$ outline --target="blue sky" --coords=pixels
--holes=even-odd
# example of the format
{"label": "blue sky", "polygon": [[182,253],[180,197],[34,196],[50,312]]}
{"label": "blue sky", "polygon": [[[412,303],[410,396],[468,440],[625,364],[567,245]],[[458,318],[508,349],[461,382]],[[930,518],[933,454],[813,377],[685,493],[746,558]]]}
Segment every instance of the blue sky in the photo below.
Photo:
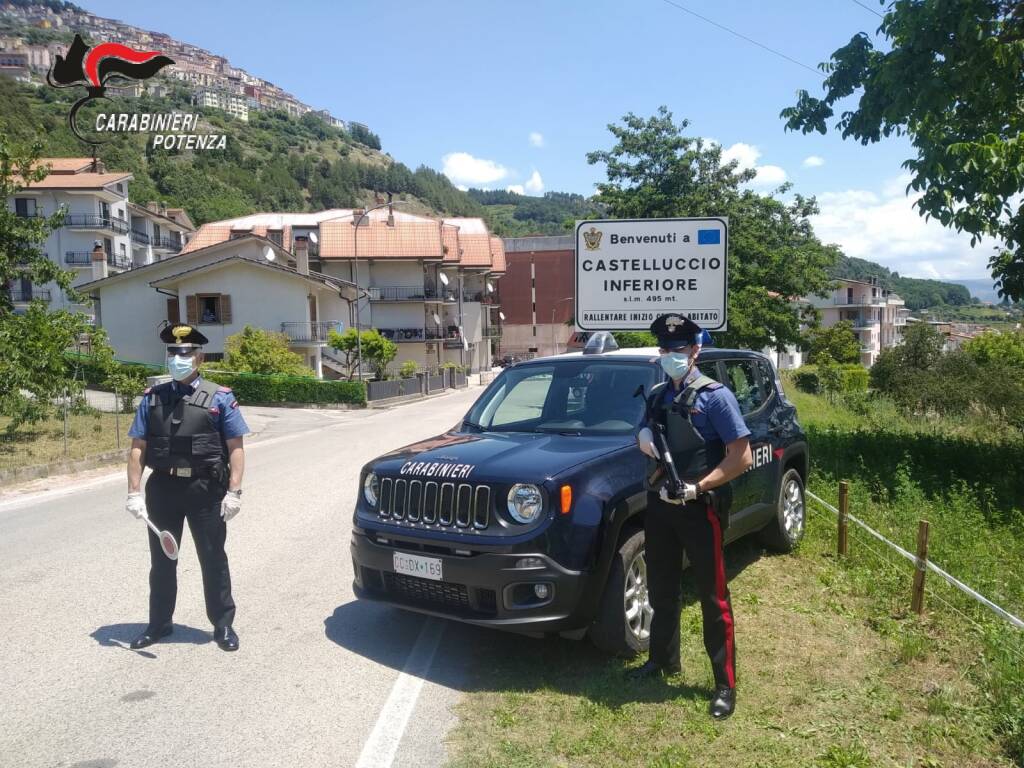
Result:
{"label": "blue sky", "polygon": [[[470,1],[361,3],[247,1],[150,3],[98,0],[84,4],[95,13],[167,33],[225,56],[234,64],[273,81],[313,106],[326,108],[338,117],[364,122],[380,135],[385,150],[412,168],[421,163],[447,172],[460,185],[591,194],[604,169],[586,164],[585,152],[612,145],[606,125],[630,111],[647,117],[663,104],[691,122],[690,132],[719,141],[730,155],[761,169],[757,185],[766,190],[783,178],[794,183],[794,191],[818,196],[823,209],[815,228],[825,241],[840,243],[848,254],[869,258],[909,276],[952,278],[986,277],[987,248],[970,249],[969,239],[920,220],[904,193],[901,162],[913,154],[907,141],[895,138],[869,148],[837,137],[786,133],[778,113],[793,102],[798,88],[820,93],[820,77],[658,0]],[[813,68],[857,32],[874,33],[880,19],[851,0],[673,0]]]}

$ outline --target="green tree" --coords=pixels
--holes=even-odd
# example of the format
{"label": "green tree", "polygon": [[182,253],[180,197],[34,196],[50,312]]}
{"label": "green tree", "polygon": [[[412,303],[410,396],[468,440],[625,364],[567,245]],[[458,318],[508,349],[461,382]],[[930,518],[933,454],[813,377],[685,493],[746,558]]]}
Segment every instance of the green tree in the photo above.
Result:
{"label": "green tree", "polygon": [[817,361],[818,377],[820,385],[820,391],[825,394],[829,402],[834,402],[836,396],[843,390],[843,377],[842,370],[836,360],[825,350],[819,356]]}
{"label": "green tree", "polygon": [[736,161],[723,164],[721,148],[700,138],[683,135],[689,124],[685,119],[677,125],[664,105],[654,117],[644,119],[628,113],[621,124],[608,126],[617,143],[609,150],[589,152],[588,163],[605,163],[608,181],[598,184],[599,200],[613,218],[647,218],[693,216],[728,216],[730,223],[728,332],[716,335],[716,345],[782,349],[799,341],[802,311],[788,299],[797,296],[825,293],[829,284],[827,270],[839,256],[835,247],[822,245],[812,232],[809,217],[818,211],[815,199],[796,195],[790,204],[740,187],[756,175],[752,170],[740,170]]}
{"label": "green tree", "polygon": [[884,38],[884,51],[876,48],[869,34],[859,33],[820,66],[826,74],[823,99],[800,90],[795,106],[782,110],[787,129],[825,133],[839,103],[857,94],[857,105],[842,112],[835,126],[843,136],[867,145],[893,135],[908,135],[917,154],[903,163],[913,176],[909,187],[923,194],[915,204],[920,214],[972,235],[972,246],[983,234],[1000,238],[1006,247],[988,262],[1002,294],[1017,300],[1024,298],[1024,211],[1015,195],[1024,188],[1024,143],[1020,139],[1024,118],[1020,105],[1021,82],[1024,75],[1024,7],[1016,0],[896,0],[890,4],[878,30]]}
{"label": "green tree", "polygon": [[[388,365],[397,356],[398,346],[384,337],[375,329],[362,330],[358,338],[361,343],[364,366],[373,370],[378,380],[385,378]],[[350,326],[343,334],[333,330],[329,333],[328,344],[340,353],[342,364],[345,368],[349,379],[354,377],[358,364],[358,348],[356,330]]]}
{"label": "green tree", "polygon": [[808,362],[814,364],[819,363],[819,358],[826,354],[831,360],[841,364],[859,363],[860,357],[860,343],[852,328],[852,321],[841,321],[827,328],[816,327],[809,330],[805,335],[805,342],[809,351]]}
{"label": "green tree", "polygon": [[615,340],[620,348],[641,348],[658,347],[657,341],[653,335],[647,331],[622,331],[613,333]]}
{"label": "green tree", "polygon": [[315,374],[304,362],[300,355],[289,350],[288,345],[288,338],[285,334],[265,330],[246,325],[241,332],[230,336],[225,340],[223,368],[230,371],[264,374],[281,374],[310,377]]}
{"label": "green tree", "polygon": [[1018,330],[1014,332],[1006,332],[1002,333],[990,331],[982,334],[965,343],[961,349],[980,365],[987,365],[996,363],[1015,368],[1024,369],[1024,332]]}

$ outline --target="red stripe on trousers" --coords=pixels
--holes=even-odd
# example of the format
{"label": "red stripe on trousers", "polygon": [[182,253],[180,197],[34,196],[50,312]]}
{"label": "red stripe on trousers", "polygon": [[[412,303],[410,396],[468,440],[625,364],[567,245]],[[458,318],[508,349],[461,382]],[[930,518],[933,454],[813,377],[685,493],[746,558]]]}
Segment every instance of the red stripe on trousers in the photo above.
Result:
{"label": "red stripe on trousers", "polygon": [[716,585],[716,596],[726,628],[725,638],[726,646],[726,673],[730,687],[735,688],[734,657],[734,624],[730,609],[725,597],[725,590],[726,580],[725,575],[722,536],[718,518],[715,514],[713,509],[710,505],[706,507],[707,515],[713,529]]}

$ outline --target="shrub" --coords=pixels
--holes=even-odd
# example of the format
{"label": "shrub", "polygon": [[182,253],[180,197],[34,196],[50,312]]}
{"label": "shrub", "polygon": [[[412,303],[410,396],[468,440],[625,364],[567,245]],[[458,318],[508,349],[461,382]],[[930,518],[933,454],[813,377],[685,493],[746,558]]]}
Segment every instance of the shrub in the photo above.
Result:
{"label": "shrub", "polygon": [[[856,363],[838,366],[838,374],[840,378],[837,391],[844,393],[867,392],[869,381],[869,371]],[[823,392],[820,367],[815,365],[805,365],[793,372],[793,382],[799,390],[812,394],[819,394]]]}
{"label": "shrub", "polygon": [[314,373],[304,362],[302,356],[289,350],[289,338],[283,333],[278,333],[246,325],[240,333],[229,336],[224,343],[224,367],[233,371],[263,374],[282,374],[313,377]]}
{"label": "shrub", "polygon": [[203,374],[210,380],[222,385],[231,387],[240,403],[345,403],[361,405],[366,404],[366,387],[362,382],[346,381],[325,381],[307,377],[296,377],[281,375],[264,375],[218,371],[209,371]]}
{"label": "shrub", "polygon": [[400,378],[411,378],[415,376],[418,371],[418,363],[414,360],[407,360],[400,365],[399,372]]}
{"label": "shrub", "polygon": [[818,394],[821,390],[821,385],[816,366],[805,365],[795,371],[793,375],[793,380],[796,387],[802,391],[812,394]]}

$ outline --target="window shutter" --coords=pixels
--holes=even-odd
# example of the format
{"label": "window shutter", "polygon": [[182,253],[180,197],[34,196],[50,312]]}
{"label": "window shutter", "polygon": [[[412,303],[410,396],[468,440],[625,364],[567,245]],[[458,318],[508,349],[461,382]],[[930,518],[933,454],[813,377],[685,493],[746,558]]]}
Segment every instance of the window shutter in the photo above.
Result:
{"label": "window shutter", "polygon": [[232,312],[231,299],[230,295],[220,295],[220,320],[222,324],[228,324],[232,322]]}
{"label": "window shutter", "polygon": [[186,298],[186,322],[191,325],[194,325],[198,324],[198,304],[196,295],[188,295]]}
{"label": "window shutter", "polygon": [[180,315],[179,300],[176,298],[168,298],[166,302],[167,306],[167,318],[169,322],[174,323],[180,322]]}

